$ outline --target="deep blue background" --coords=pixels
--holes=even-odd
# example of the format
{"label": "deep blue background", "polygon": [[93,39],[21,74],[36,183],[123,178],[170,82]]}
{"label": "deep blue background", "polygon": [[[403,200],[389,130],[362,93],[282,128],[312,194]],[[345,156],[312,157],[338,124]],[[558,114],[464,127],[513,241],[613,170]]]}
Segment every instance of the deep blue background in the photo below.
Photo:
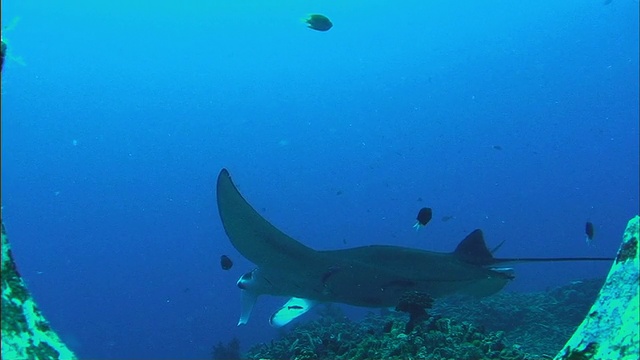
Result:
{"label": "deep blue background", "polygon": [[[148,1],[2,1],[2,26],[19,16],[17,26],[2,32],[11,50],[2,77],[2,213],[20,270],[51,324],[82,358],[148,358],[207,357],[212,344],[238,336],[244,346],[278,336],[267,324],[268,315],[285,299],[261,298],[247,327],[236,327],[240,304],[236,278],[252,268],[229,244],[216,211],[214,185],[218,170],[227,166],[245,197],[274,224],[311,247],[326,249],[371,244],[393,244],[449,252],[473,228],[483,228],[489,247],[507,239],[498,256],[614,256],[627,220],[638,212],[638,2],[617,0],[606,6],[600,1],[406,1],[393,3],[385,1],[204,1],[162,2]],[[510,290],[539,290],[581,278],[606,276],[607,263],[520,264]],[[325,34],[307,29],[300,19],[316,11],[332,18],[335,27]],[[421,206],[434,207],[434,220],[417,234],[411,227]],[[596,225],[595,247],[586,246],[583,232],[586,219]],[[219,268],[219,255],[228,253],[236,262],[228,273]],[[447,214],[456,217],[446,223],[439,219]]]}

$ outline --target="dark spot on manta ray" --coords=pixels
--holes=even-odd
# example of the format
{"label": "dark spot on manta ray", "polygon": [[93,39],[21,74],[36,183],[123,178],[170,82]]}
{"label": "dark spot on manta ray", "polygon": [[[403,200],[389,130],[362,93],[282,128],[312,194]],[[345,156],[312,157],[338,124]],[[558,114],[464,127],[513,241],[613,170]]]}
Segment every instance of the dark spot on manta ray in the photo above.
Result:
{"label": "dark spot on manta ray", "polygon": [[232,260],[226,255],[222,255],[220,261],[221,268],[224,270],[228,270],[232,268],[233,264]]}
{"label": "dark spot on manta ray", "polygon": [[331,266],[323,275],[321,279],[322,284],[326,286],[326,283],[331,276],[337,272],[341,270],[340,267],[336,266]]}
{"label": "dark spot on manta ray", "polygon": [[299,310],[303,309],[303,307],[298,305],[294,305],[292,306],[288,306],[287,309],[290,310]]}

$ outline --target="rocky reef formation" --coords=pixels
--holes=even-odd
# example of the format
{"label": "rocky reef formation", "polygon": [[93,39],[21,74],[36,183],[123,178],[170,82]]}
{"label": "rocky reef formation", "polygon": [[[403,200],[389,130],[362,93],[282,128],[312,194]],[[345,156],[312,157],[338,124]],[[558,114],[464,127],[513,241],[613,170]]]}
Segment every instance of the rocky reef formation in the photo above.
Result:
{"label": "rocky reef formation", "polygon": [[35,303],[19,273],[13,260],[4,225],[2,223],[2,263],[1,268],[2,288],[2,313],[1,317],[2,323],[2,359],[77,359],[72,351],[65,346],[56,333],[52,330]]}
{"label": "rocky reef formation", "polygon": [[539,292],[526,293],[502,292],[490,297],[475,300],[466,298],[452,298],[439,302],[434,310],[455,321],[468,321],[483,327],[490,331],[503,331],[508,343],[513,344],[529,354],[549,358],[563,346],[566,340],[571,336],[587,313],[605,279],[590,279],[586,280],[574,281],[569,284]]}
{"label": "rocky reef formation", "polygon": [[591,308],[581,325],[555,359],[640,359],[639,338],[640,264],[638,250],[638,244],[640,224],[640,218],[637,216],[628,222],[623,238],[623,242],[618,251],[617,257],[599,294],[598,298]]}
{"label": "rocky reef formation", "polygon": [[325,311],[321,318],[295,327],[280,339],[269,344],[259,344],[250,349],[246,357],[252,359],[386,359],[481,359],[485,358],[498,359],[526,359],[526,354],[516,348],[507,345],[504,340],[504,332],[488,332],[467,322],[458,322],[438,316],[432,316],[414,327],[409,334],[404,333],[409,318],[407,314],[391,313],[382,315],[370,313],[362,322],[353,322],[336,311]]}

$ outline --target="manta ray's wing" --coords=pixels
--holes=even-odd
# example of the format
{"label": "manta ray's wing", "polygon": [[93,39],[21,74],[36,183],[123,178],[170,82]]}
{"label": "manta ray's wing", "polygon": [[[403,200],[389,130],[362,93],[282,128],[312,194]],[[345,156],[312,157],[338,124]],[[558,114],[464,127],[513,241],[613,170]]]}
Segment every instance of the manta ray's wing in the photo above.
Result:
{"label": "manta ray's wing", "polygon": [[217,201],[219,213],[226,233],[234,246],[244,257],[260,267],[277,267],[283,271],[297,271],[303,269],[316,256],[317,252],[285,234],[276,228],[253,209],[241,195],[232,181],[228,171],[224,168],[218,176],[217,185]]}
{"label": "manta ray's wing", "polygon": [[236,188],[227,170],[223,169],[218,176],[217,185],[217,201],[219,213],[226,233],[234,247],[246,258],[259,267],[243,275],[238,281],[242,294],[242,310],[238,325],[245,324],[248,320],[258,296],[265,294],[288,296],[293,296],[299,303],[285,305],[274,314],[271,321],[274,326],[281,326],[309,310],[315,302],[303,298],[311,296],[317,297],[322,272],[326,266],[322,261],[324,257],[314,250],[293,239],[273,226],[250,206]]}

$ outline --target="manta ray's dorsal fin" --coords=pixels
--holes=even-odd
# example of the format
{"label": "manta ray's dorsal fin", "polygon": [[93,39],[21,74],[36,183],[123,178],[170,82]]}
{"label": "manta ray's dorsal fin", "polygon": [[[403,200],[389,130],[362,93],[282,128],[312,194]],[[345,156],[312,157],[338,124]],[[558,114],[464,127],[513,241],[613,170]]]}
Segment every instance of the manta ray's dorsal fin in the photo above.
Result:
{"label": "manta ray's dorsal fin", "polygon": [[476,229],[463,239],[456,248],[453,253],[455,256],[468,263],[476,265],[489,265],[495,262],[491,252],[487,247],[483,235],[482,230]]}
{"label": "manta ray's dorsal fin", "polygon": [[453,255],[470,264],[486,267],[486,266],[507,263],[543,262],[578,261],[610,261],[615,259],[604,257],[580,257],[570,258],[566,257],[550,258],[495,258],[492,254],[496,252],[502,245],[504,241],[490,251],[487,247],[483,237],[483,233],[480,229],[476,229],[461,241],[453,253]]}

